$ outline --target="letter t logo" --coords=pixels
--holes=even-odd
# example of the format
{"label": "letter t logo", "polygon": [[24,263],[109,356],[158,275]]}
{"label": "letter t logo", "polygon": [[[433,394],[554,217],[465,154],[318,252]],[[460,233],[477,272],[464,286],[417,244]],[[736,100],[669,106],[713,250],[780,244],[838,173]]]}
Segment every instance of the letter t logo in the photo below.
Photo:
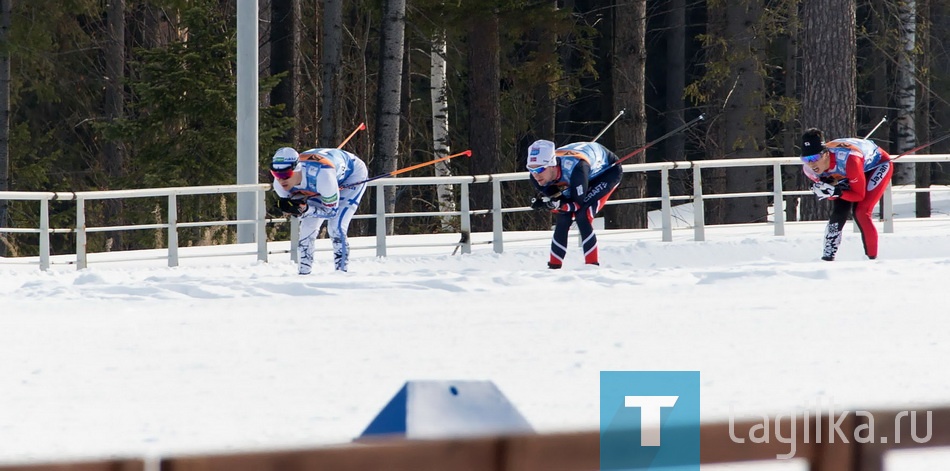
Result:
{"label": "letter t logo", "polygon": [[672,408],[676,403],[680,396],[625,396],[624,406],[628,408],[639,408],[641,415],[641,446],[645,446],[657,447],[661,446],[661,435],[659,425],[654,428],[647,428],[648,423],[659,424],[661,417],[661,408]]}

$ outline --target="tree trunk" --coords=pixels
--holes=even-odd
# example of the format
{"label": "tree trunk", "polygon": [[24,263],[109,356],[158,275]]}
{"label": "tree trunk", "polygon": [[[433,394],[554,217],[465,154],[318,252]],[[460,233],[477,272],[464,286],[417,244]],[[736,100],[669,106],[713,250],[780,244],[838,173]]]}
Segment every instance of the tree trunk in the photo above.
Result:
{"label": "tree trunk", "polygon": [[[817,127],[823,130],[826,139],[854,136],[855,130],[856,82],[856,33],[855,0],[810,0],[803,3],[800,17],[802,21],[801,49],[803,53],[802,70],[802,102],[801,121],[804,128]],[[830,204],[826,201],[819,202],[814,198],[805,196],[801,203],[801,220],[817,220],[827,218],[830,213]],[[803,175],[801,188],[806,188],[806,179]]]}
{"label": "tree trunk", "polygon": [[[500,116],[500,55],[499,21],[496,13],[482,13],[470,19],[468,35],[469,100],[469,140],[473,155],[470,166],[472,175],[489,174],[499,168],[501,141]],[[481,184],[472,186],[471,199],[473,209],[491,209],[492,194],[490,185]],[[489,231],[492,225],[490,219],[484,216],[479,216],[472,220],[472,230],[477,231]]]}
{"label": "tree trunk", "polygon": [[291,73],[293,77],[291,91],[293,97],[291,114],[296,120],[296,124],[291,127],[293,143],[308,142],[303,140],[304,130],[309,126],[309,122],[304,119],[303,106],[304,102],[302,97],[304,77],[303,70],[303,53],[302,49],[304,28],[303,27],[303,13],[301,0],[292,0],[292,13],[294,20],[292,24],[292,44]]}
{"label": "tree trunk", "polygon": [[[534,87],[533,94],[535,105],[533,118],[531,122],[531,131],[530,142],[539,139],[553,140],[556,132],[555,122],[556,106],[552,89],[552,81],[547,78],[537,82]],[[531,31],[538,45],[537,59],[546,67],[558,68],[557,45],[558,40],[556,32],[544,25],[538,25]],[[526,158],[525,154],[528,144],[519,149],[524,151],[519,156],[519,162]],[[553,1],[549,3],[552,11],[557,9],[557,2]]]}
{"label": "tree trunk", "polygon": [[[724,68],[726,59],[726,48],[725,41],[716,41],[717,38],[725,38],[727,19],[725,3],[707,3],[707,33],[712,39],[706,42],[706,52],[707,62],[716,63],[716,68]],[[704,141],[705,153],[705,158],[709,160],[725,158],[727,145],[723,140],[723,134],[724,118],[710,120]],[[726,178],[725,169],[713,168],[701,172],[703,194],[723,194],[726,190]],[[706,224],[720,224],[724,221],[725,201],[721,199],[711,199],[704,202],[704,216]],[[728,89],[732,84],[722,85],[730,78],[722,78],[717,81],[711,80],[708,86],[710,90],[709,108],[717,110],[722,109],[721,104],[725,93],[713,91],[724,86]]]}
{"label": "tree trunk", "polygon": [[[868,137],[875,139],[887,149],[889,143],[893,142],[891,132],[896,115],[890,111],[890,92],[893,87],[889,85],[889,79],[888,66],[892,61],[890,54],[881,47],[871,47],[871,63],[875,65],[876,69],[872,71],[872,83],[871,100],[876,106],[872,113],[874,125],[887,115],[888,121],[874,135]],[[887,18],[882,14],[885,10],[884,3],[889,0],[872,0],[872,11],[880,12],[872,17],[873,31],[871,41],[880,44],[886,42],[889,29]]]}
{"label": "tree trunk", "polygon": [[341,69],[343,36],[342,25],[342,0],[324,0],[323,5],[320,70],[321,78],[321,90],[320,141],[323,145],[330,146],[341,138],[339,125],[342,107],[339,99],[341,91]]}
{"label": "tree trunk", "polygon": [[[918,26],[921,33],[917,41],[920,54],[914,54],[915,63],[922,62],[921,71],[917,77],[922,85],[919,105],[916,110],[917,136],[921,142],[930,142],[932,138],[930,132],[931,86],[932,63],[931,36],[932,26],[931,19],[930,0],[917,0],[918,14]],[[931,163],[921,163],[915,166],[915,188],[929,188],[932,183]],[[927,192],[916,193],[916,217],[931,217],[932,208],[931,201],[931,194]],[[927,153],[934,153],[933,149],[929,149]]]}
{"label": "tree trunk", "polygon": [[[259,17],[258,28],[258,73],[260,77],[266,77],[270,76],[272,68],[272,16],[272,4],[271,0],[258,0],[258,6]],[[272,105],[271,93],[260,95],[260,106],[263,107]]]}
{"label": "tree trunk", "polygon": [[[613,59],[611,65],[611,84],[614,94],[613,100],[614,116],[622,109],[626,108],[625,116],[614,125],[615,143],[613,147],[620,158],[646,144],[645,77],[646,50],[645,45],[646,21],[646,0],[616,0],[613,22]],[[646,228],[648,224],[646,205],[631,205],[609,206],[604,212],[608,228]],[[644,173],[625,173],[613,199],[644,198],[647,193],[647,183]],[[646,162],[646,152],[641,152],[623,163],[630,164]]]}
{"label": "tree trunk", "polygon": [[[798,13],[798,5],[790,1],[787,5],[788,24],[786,42],[785,61],[786,65],[785,82],[785,97],[794,97],[798,95],[798,53],[798,47],[800,28]],[[788,156],[795,156],[802,129],[792,126],[785,128],[783,142],[783,155]],[[800,167],[794,166],[783,166],[783,190],[791,190],[796,188],[803,172]],[[798,221],[799,197],[795,196],[786,196],[784,200],[785,204],[785,220],[790,221]],[[780,211],[777,206],[774,211]]]}
{"label": "tree trunk", "polygon": [[[556,143],[561,141],[553,137],[559,135],[573,135],[574,131],[571,127],[572,120],[572,107],[565,105],[562,98],[555,103],[555,115],[554,120],[555,136],[549,138]],[[560,62],[559,67],[562,73],[571,74],[570,65],[572,63],[573,52],[571,47],[562,47],[557,47],[557,52]],[[558,0],[559,8],[564,11],[575,12],[576,0]]]}
{"label": "tree trunk", "polygon": [[[284,104],[284,116],[296,118],[295,114],[296,107],[295,103],[298,78],[294,60],[299,42],[296,38],[295,32],[297,20],[294,13],[298,10],[294,4],[299,0],[271,0],[270,47],[270,72],[271,76],[286,72],[285,77],[271,90],[270,101],[272,105]],[[296,126],[292,126],[284,137],[285,141],[296,145]]]}
{"label": "tree trunk", "polygon": [[[400,107],[402,94],[405,18],[406,0],[386,0],[380,39],[380,71],[378,80],[374,164],[379,174],[390,173],[398,169],[398,151],[401,111]],[[386,187],[385,202],[386,210],[389,214],[395,211],[396,186]],[[389,219],[387,225],[387,233],[392,234],[393,220]]]}
{"label": "tree trunk", "polygon": [[[759,72],[764,61],[763,52],[768,48],[762,36],[748,26],[760,23],[762,12],[761,3],[754,0],[735,0],[728,3],[726,11],[726,41],[733,46],[729,58],[731,74],[721,91],[725,106],[723,112],[722,141],[725,147],[723,157],[736,159],[766,156],[766,120],[763,112],[764,88],[763,78]],[[750,223],[766,221],[768,202],[764,196],[725,199],[724,223]],[[726,193],[764,192],[766,188],[767,169],[762,167],[745,167],[726,169]]]}
{"label": "tree trunk", "polygon": [[[176,16],[175,12],[163,9],[149,3],[134,4],[133,14],[137,21],[129,25],[130,31],[129,35],[132,39],[134,47],[141,47],[147,49],[152,49],[165,46],[178,37],[177,32],[166,15]],[[269,0],[259,0],[263,2],[269,2]]]}
{"label": "tree trunk", "polygon": [[[105,111],[108,120],[112,122],[123,118],[125,98],[124,83],[126,58],[125,37],[125,0],[109,0],[108,5],[107,16],[108,38],[105,48],[105,70],[106,74]],[[127,150],[121,141],[109,140],[104,145],[105,161],[104,166],[109,185],[121,185],[127,170]],[[112,224],[122,224],[123,200],[108,200],[104,206],[104,218]],[[106,250],[123,249],[122,232],[107,232]]]}
{"label": "tree trunk", "polygon": [[[684,98],[684,92],[686,80],[686,47],[686,0],[671,0],[667,15],[667,31],[665,35],[667,39],[666,62],[666,81],[665,108],[662,112],[666,131],[676,129],[685,123],[684,112],[685,107]],[[664,143],[665,161],[679,161],[686,160],[685,151],[685,133],[678,133],[668,138]],[[691,172],[684,170],[672,170],[670,174],[670,191],[672,195],[686,195],[686,182],[690,180]]]}
{"label": "tree trunk", "polygon": [[[897,117],[897,141],[896,146],[900,154],[917,146],[915,119],[916,107],[916,62],[915,58],[916,36],[916,0],[902,0],[897,6],[899,13],[899,40],[901,47],[898,52],[896,73],[897,77],[896,91]],[[893,180],[895,184],[912,184],[915,179],[915,165],[911,163],[898,163],[895,169]]]}
{"label": "tree trunk", "polygon": [[[948,97],[947,80],[950,76],[950,61],[945,60],[940,54],[936,54],[935,50],[942,47],[946,44],[950,44],[950,18],[945,13],[950,5],[950,1],[944,0],[931,0],[929,21],[932,26],[928,33],[933,37],[932,42],[934,46],[929,49],[925,57],[929,58],[929,63],[932,68],[929,77],[932,88],[930,92],[935,102],[930,112],[937,139],[948,131],[947,126],[950,121],[950,110],[945,97]],[[950,183],[950,179],[945,165],[935,163],[930,165],[932,179],[934,184],[944,185]],[[950,153],[950,141],[945,140],[928,148],[928,152],[936,154]]]}
{"label": "tree trunk", "polygon": [[[432,117],[433,159],[442,158],[450,154],[449,133],[448,98],[446,56],[447,50],[445,30],[439,30],[432,39],[430,55],[430,93]],[[436,190],[437,207],[439,211],[456,211],[454,185],[437,185]],[[456,232],[455,216],[442,216],[440,228],[444,232]],[[433,164],[435,176],[440,177],[453,175],[447,161]]]}
{"label": "tree trunk", "polygon": [[[712,119],[708,125],[705,142],[706,159],[724,159],[728,153],[728,144],[724,141],[725,111],[721,105],[733,83],[725,83],[731,81],[727,76],[709,84],[711,97],[709,101],[710,108],[722,111],[722,116],[717,119]],[[724,68],[728,67],[727,51],[729,47],[724,40],[716,43],[715,38],[726,38],[728,21],[726,5],[722,3],[707,4],[707,29],[709,36],[713,39],[706,54],[710,62],[715,62],[718,68]],[[726,170],[721,168],[712,168],[701,172],[703,194],[721,194],[726,192]],[[704,216],[706,224],[721,224],[725,219],[725,201],[721,199],[711,199],[704,202]],[[720,90],[725,87],[725,91]]]}
{"label": "tree trunk", "polygon": [[[9,52],[3,51],[0,55],[0,191],[10,191],[10,126],[11,104],[10,98],[11,82],[11,69]],[[0,44],[8,44],[11,23],[12,5],[12,0],[0,0]],[[0,227],[10,227],[9,206],[7,200],[0,200]],[[11,237],[5,232],[0,237],[0,255],[7,256],[9,253],[7,249],[8,244],[12,247],[12,241],[6,240]]]}

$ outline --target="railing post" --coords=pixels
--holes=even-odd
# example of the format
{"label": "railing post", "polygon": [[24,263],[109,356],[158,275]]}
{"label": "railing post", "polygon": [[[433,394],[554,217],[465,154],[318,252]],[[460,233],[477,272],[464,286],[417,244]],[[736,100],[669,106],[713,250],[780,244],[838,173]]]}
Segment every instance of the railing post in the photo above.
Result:
{"label": "railing post", "polygon": [[460,206],[461,215],[460,218],[460,231],[461,229],[463,243],[461,252],[464,254],[471,254],[471,220],[469,194],[469,183],[461,183]]}
{"label": "railing post", "polygon": [[168,221],[167,227],[168,249],[168,267],[177,267],[179,264],[179,242],[177,230],[177,194],[170,194],[168,197],[168,213],[167,217]]}
{"label": "railing post", "polygon": [[295,263],[299,262],[297,248],[299,242],[300,232],[300,227],[299,218],[291,216],[287,216],[290,222],[290,244],[289,249],[291,261]]}
{"label": "railing post", "polygon": [[774,235],[781,236],[785,234],[784,228],[785,218],[783,190],[783,174],[781,164],[773,164],[773,205]]}
{"label": "railing post", "polygon": [[384,184],[380,184],[375,187],[376,191],[376,255],[379,257],[385,257],[387,253],[386,246],[386,235],[385,198]]}
{"label": "railing post", "polygon": [[501,182],[498,180],[492,180],[492,186],[493,196],[492,200],[493,236],[493,247],[495,253],[503,253],[503,223],[501,189]]}
{"label": "railing post", "polygon": [[39,243],[40,269],[44,271],[48,270],[50,267],[50,238],[49,215],[49,199],[45,198],[40,201],[40,226]]}
{"label": "railing post", "polygon": [[883,223],[883,233],[894,233],[894,216],[892,194],[892,186],[889,182],[884,194],[883,199],[883,205],[881,213]]}
{"label": "railing post", "polygon": [[84,198],[78,197],[76,201],[77,203],[76,228],[76,257],[77,269],[84,269],[87,267],[86,246],[86,228],[84,208]]}
{"label": "railing post", "polygon": [[662,241],[667,242],[672,241],[672,228],[671,205],[670,197],[669,174],[669,169],[665,168],[661,168],[661,208],[662,232]]}
{"label": "railing post", "polygon": [[693,166],[693,187],[694,221],[694,241],[704,241],[704,205],[702,189],[701,167]]}
{"label": "railing post", "polygon": [[258,260],[266,263],[268,260],[268,244],[266,232],[266,190],[257,190],[256,206],[257,210],[256,229],[256,233]]}

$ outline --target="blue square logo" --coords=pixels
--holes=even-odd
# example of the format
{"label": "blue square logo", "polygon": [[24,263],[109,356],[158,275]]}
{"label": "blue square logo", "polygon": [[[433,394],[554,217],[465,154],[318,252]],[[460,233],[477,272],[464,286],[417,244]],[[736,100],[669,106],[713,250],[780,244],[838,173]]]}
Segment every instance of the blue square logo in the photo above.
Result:
{"label": "blue square logo", "polygon": [[602,470],[631,470],[700,471],[700,373],[696,371],[600,371],[600,466]]}

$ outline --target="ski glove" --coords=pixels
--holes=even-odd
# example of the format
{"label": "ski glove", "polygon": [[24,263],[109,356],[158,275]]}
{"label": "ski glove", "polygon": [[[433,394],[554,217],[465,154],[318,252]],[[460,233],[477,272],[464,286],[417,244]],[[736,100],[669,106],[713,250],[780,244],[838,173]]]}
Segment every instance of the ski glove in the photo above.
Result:
{"label": "ski glove", "polygon": [[815,182],[811,188],[812,192],[820,199],[826,199],[832,197],[840,197],[844,189],[843,185],[834,185],[824,182]]}
{"label": "ski glove", "polygon": [[554,210],[557,206],[557,202],[551,198],[543,194],[539,194],[531,199],[531,208],[535,210]]}
{"label": "ski glove", "polygon": [[307,200],[290,198],[278,198],[277,205],[278,209],[284,214],[294,216],[299,216],[307,210]]}

